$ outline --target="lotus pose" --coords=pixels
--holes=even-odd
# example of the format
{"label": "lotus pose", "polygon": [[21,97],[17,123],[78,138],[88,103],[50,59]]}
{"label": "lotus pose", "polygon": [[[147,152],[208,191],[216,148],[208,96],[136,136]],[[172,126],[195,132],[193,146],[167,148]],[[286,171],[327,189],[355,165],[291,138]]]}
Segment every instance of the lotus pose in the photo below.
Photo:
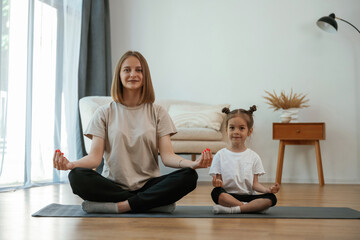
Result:
{"label": "lotus pose", "polygon": [[[276,204],[277,200],[275,194],[280,190],[280,184],[276,184],[268,188],[259,183],[258,176],[265,174],[260,157],[253,151],[245,146],[245,140],[253,133],[253,112],[257,110],[255,105],[248,110],[237,109],[230,112],[230,108],[224,108],[223,112],[227,114],[226,119],[226,125],[227,133],[230,143],[229,147],[221,149],[214,157],[209,173],[213,178],[213,184],[214,188],[211,194],[213,201],[217,204],[213,208],[214,214],[225,213],[237,213],[258,212],[263,211]],[[256,194],[257,191],[264,194]]]}
{"label": "lotus pose", "polygon": [[[195,169],[210,167],[212,160],[212,155],[209,149],[204,149],[199,158],[194,161],[187,160],[175,154],[171,144],[170,136],[176,133],[176,129],[170,117],[165,109],[158,105],[154,104],[155,97],[148,65],[144,57],[138,52],[128,51],[121,58],[117,64],[112,83],[111,94],[114,101],[98,108],[83,135],[92,139],[91,149],[88,155],[76,161],[71,162],[64,156],[60,150],[56,150],[53,159],[54,168],[61,170],[70,170],[69,179],[73,192],[85,200],[82,205],[84,211],[89,212],[115,213],[157,211],[164,212],[172,212],[175,207],[175,202],[195,189],[198,176]],[[164,165],[180,169],[166,175],[160,176],[158,157],[159,152]],[[92,169],[99,166],[104,157],[104,167],[101,175]]]}

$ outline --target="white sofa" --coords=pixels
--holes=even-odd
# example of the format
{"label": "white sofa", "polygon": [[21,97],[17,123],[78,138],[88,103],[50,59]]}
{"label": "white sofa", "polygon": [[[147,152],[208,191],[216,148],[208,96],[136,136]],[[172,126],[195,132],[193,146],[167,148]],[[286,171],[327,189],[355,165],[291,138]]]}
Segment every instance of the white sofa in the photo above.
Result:
{"label": "white sofa", "polygon": [[[212,153],[215,153],[226,146],[226,139],[227,139],[224,121],[224,114],[221,113],[221,109],[225,106],[229,107],[229,104],[217,105],[210,105],[188,101],[174,100],[161,100],[155,102],[163,107],[168,111],[174,122],[178,132],[171,137],[174,152],[178,154],[191,154],[193,160],[195,160],[197,154],[199,154],[206,148],[211,149]],[[112,101],[112,97],[96,96],[80,98],[79,105],[82,128],[86,129],[93,115],[97,108]],[[89,152],[91,144],[91,140],[84,136],[85,146],[87,152]],[[196,119],[195,115],[203,118],[200,119]]]}

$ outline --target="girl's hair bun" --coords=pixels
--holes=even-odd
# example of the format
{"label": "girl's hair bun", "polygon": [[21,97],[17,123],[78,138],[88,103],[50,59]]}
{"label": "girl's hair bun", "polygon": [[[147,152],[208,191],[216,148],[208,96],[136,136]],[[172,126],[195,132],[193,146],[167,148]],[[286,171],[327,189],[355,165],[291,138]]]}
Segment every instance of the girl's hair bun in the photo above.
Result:
{"label": "girl's hair bun", "polygon": [[253,105],[253,107],[252,105],[248,111],[250,114],[253,114],[253,111],[254,113],[257,109],[256,105]]}
{"label": "girl's hair bun", "polygon": [[225,106],[222,110],[223,113],[228,114],[230,113],[230,109],[226,107]]}

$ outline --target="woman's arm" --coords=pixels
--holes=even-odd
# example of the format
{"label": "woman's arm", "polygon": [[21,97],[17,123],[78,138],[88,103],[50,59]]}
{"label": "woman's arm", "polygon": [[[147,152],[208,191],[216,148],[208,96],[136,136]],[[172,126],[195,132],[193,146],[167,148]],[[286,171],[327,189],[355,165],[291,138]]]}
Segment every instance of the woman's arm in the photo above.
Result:
{"label": "woman's arm", "polygon": [[71,162],[65,157],[63,155],[60,150],[56,150],[53,159],[53,167],[59,170],[71,170],[77,167],[88,168],[90,169],[98,167],[100,164],[103,156],[105,145],[105,140],[99,137],[93,136],[92,141],[90,152],[87,156],[85,156],[77,161]]}
{"label": "woman's arm", "polygon": [[253,185],[252,189],[258,192],[265,193],[277,193],[280,189],[280,185],[277,183],[274,185],[268,188],[264,187],[263,185],[258,182],[258,174],[254,174]]}
{"label": "woman's arm", "polygon": [[159,150],[162,161],[166,167],[181,168],[190,167],[194,169],[199,168],[206,168],[210,166],[212,161],[212,155],[210,151],[204,151],[198,159],[194,161],[191,161],[181,157],[175,154],[173,150],[170,138],[170,135],[166,135],[164,136],[159,138]]}

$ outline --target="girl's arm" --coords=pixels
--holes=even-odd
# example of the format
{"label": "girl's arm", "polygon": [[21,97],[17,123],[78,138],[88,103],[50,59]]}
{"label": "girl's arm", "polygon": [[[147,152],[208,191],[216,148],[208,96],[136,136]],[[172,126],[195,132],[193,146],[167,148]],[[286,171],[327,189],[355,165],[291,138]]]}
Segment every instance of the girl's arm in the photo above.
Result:
{"label": "girl's arm", "polygon": [[175,154],[173,150],[170,138],[170,135],[166,135],[164,136],[159,138],[159,150],[162,161],[163,162],[165,166],[169,167],[178,168],[182,168],[189,167],[194,169],[199,168],[206,168],[210,166],[212,161],[212,155],[210,151],[211,150],[205,151],[203,151],[203,152],[199,158],[194,161],[191,161],[181,157]]}
{"label": "girl's arm", "polygon": [[258,174],[254,174],[253,185],[252,189],[258,192],[265,193],[277,193],[280,189],[280,185],[277,183],[274,185],[268,188],[264,187],[261,183],[258,182]]}
{"label": "girl's arm", "polygon": [[105,145],[105,140],[99,137],[95,136],[93,136],[92,141],[90,152],[87,156],[85,156],[77,161],[71,162],[65,157],[63,155],[60,150],[56,150],[54,154],[53,161],[53,167],[59,170],[71,170],[77,167],[87,168],[92,169],[98,167],[100,164],[103,156]]}
{"label": "girl's arm", "polygon": [[222,175],[220,174],[215,174],[217,175],[213,176],[213,180],[212,183],[214,187],[223,187]]}

